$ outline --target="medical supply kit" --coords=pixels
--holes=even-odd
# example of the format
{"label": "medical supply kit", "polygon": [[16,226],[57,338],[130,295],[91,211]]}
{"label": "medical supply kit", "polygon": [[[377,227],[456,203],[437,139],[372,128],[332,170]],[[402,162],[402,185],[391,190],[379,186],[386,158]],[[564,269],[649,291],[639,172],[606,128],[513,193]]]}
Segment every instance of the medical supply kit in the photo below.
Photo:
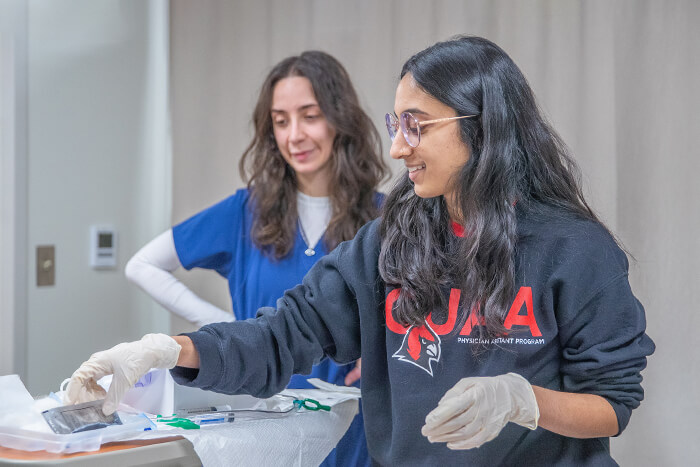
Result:
{"label": "medical supply kit", "polygon": [[[167,437],[175,433],[171,430],[196,430],[240,422],[280,418],[300,413],[331,412],[333,404],[359,398],[359,389],[347,388],[332,392],[336,386],[319,381],[320,385],[326,384],[325,389],[307,390],[289,390],[267,399],[257,399],[247,395],[232,396],[173,385],[167,371],[153,370],[128,393],[118,411],[111,415],[102,413],[102,400],[67,406],[62,405],[61,395],[64,388],[43,398],[33,399],[17,375],[0,376],[0,391],[3,395],[0,405],[0,446],[29,451],[43,450],[54,453],[68,453],[98,450],[102,444],[115,441],[143,438],[148,432],[150,437],[158,437],[162,430]],[[99,383],[108,387],[109,381]]]}

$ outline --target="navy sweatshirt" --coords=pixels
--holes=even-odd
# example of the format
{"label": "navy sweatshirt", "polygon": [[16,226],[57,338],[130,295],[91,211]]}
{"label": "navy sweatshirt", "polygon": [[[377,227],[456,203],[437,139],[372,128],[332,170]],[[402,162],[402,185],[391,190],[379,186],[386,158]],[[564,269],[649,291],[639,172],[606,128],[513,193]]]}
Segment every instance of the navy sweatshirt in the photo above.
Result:
{"label": "navy sweatshirt", "polygon": [[292,374],[310,372],[314,364],[327,357],[344,364],[362,357],[362,400],[368,445],[375,464],[388,465],[614,465],[607,438],[581,440],[565,437],[540,428],[532,431],[509,422],[495,439],[474,450],[452,451],[443,443],[432,444],[419,433],[427,414],[434,409],[445,392],[463,377],[518,373],[534,385],[561,391],[596,394],[605,398],[616,412],[620,433],[643,398],[640,373],[655,346],[646,334],[644,309],[629,289],[627,258],[601,224],[575,218],[551,208],[540,209],[537,214],[519,207],[516,255],[516,294],[504,324],[509,334],[492,340],[478,337],[479,319],[471,318],[458,330],[459,289],[451,289],[447,310],[434,310],[423,326],[404,328],[392,318],[391,307],[401,290],[388,288],[377,273],[381,240],[378,219],[364,226],[353,240],[341,245],[311,268],[302,284],[286,292],[274,308],[261,308],[257,319],[209,325],[189,335],[200,355],[200,370],[177,367],[171,372],[178,383],[231,394],[244,393],[266,398],[284,389]]}

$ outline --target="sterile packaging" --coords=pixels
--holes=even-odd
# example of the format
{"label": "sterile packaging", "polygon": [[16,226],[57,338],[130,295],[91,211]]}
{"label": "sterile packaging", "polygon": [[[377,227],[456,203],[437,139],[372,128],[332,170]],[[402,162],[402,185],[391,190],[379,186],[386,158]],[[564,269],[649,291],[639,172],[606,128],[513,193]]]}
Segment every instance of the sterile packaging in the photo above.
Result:
{"label": "sterile packaging", "polygon": [[[174,413],[174,387],[176,384],[170,374],[169,370],[161,369],[153,369],[138,380],[134,387],[129,390],[122,399],[121,403],[127,406],[149,414],[155,414],[170,415]],[[109,375],[99,380],[98,384],[108,390],[113,375]],[[201,406],[208,405],[203,403]]]}
{"label": "sterile packaging", "polygon": [[[266,400],[247,395],[231,395],[180,385],[174,382],[169,370],[163,369],[152,369],[137,382],[125,395],[121,402],[124,409],[133,409],[152,414],[171,415],[184,410],[221,405],[228,405],[232,411],[252,408],[273,411],[283,410],[278,404],[280,399],[273,397]],[[314,378],[310,382],[325,392],[318,392],[320,397],[328,397],[333,394],[332,400],[343,400],[359,398],[360,392],[359,388],[337,386]],[[108,390],[111,381],[111,375],[97,381],[101,386]]]}
{"label": "sterile packaging", "polygon": [[87,451],[96,451],[104,443],[128,439],[139,436],[143,431],[155,429],[155,425],[144,414],[136,414],[120,413],[122,425],[113,425],[100,429],[69,434],[56,434],[5,426],[0,426],[0,445],[14,449],[29,451],[45,450],[54,453],[69,453]]}
{"label": "sterile packaging", "polygon": [[55,433],[60,434],[70,434],[104,428],[111,425],[121,425],[122,422],[117,412],[107,415],[103,413],[102,408],[104,403],[104,399],[85,403],[51,408],[42,412],[43,417]]}
{"label": "sterile packaging", "polygon": [[[232,409],[249,408],[256,404],[259,399],[246,395],[229,395],[176,384],[167,369],[153,369],[138,380],[134,387],[127,392],[121,402],[125,406],[147,413],[154,414],[171,415],[182,410],[220,405],[229,405]],[[99,384],[107,389],[111,382],[111,375],[99,380]]]}
{"label": "sterile packaging", "polygon": [[54,453],[70,453],[84,451],[96,451],[104,443],[137,437],[147,430],[155,430],[155,424],[143,414],[119,413],[122,424],[89,431],[67,434],[57,434],[53,432],[42,415],[43,411],[61,406],[60,397],[50,396],[36,400],[30,395],[17,375],[0,376],[0,445],[14,449],[30,451],[44,450]]}
{"label": "sterile packaging", "polygon": [[[65,434],[54,434],[42,416],[42,412],[62,405],[61,390],[51,396],[34,400],[16,375],[0,378],[0,445],[15,449],[31,451],[44,450],[55,453],[70,453],[82,451],[97,451],[103,443],[131,439],[151,439],[179,435],[190,441],[202,464],[211,467],[229,467],[233,455],[243,466],[272,465],[318,465],[339,441],[358,412],[359,388],[336,386],[316,380],[310,379],[319,389],[286,390],[268,399],[259,399],[246,395],[226,395],[180,386],[174,383],[167,370],[155,370],[145,377],[128,393],[118,411],[122,424],[88,431]],[[191,420],[199,429],[183,429],[181,417]],[[110,378],[103,378],[98,383],[107,389]],[[271,439],[274,443],[260,443],[260,439]],[[180,423],[168,423],[168,418]],[[135,410],[148,413],[131,413]]]}

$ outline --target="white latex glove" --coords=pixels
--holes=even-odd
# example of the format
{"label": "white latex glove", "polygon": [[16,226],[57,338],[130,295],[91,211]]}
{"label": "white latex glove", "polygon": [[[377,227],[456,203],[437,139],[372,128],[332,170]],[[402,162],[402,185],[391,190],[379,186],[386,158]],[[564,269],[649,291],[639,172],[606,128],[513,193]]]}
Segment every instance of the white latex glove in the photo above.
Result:
{"label": "white latex glove", "polygon": [[426,416],[426,422],[422,429],[422,433],[431,443],[446,442],[449,449],[469,449],[478,447],[496,437],[508,422],[513,422],[532,430],[536,429],[539,417],[539,409],[532,387],[526,379],[514,372],[493,377],[471,377],[462,379],[444,395],[435,409]]}
{"label": "white latex glove", "polygon": [[[138,341],[118,344],[110,349],[95,353],[74,372],[68,384],[64,397],[64,404],[69,405],[92,401],[104,398],[103,412],[108,415],[114,412],[126,392],[145,374],[152,368],[161,368],[170,369],[176,366],[181,347],[173,338],[164,334],[148,334]],[[109,374],[114,375],[108,393],[97,384],[97,380]]]}

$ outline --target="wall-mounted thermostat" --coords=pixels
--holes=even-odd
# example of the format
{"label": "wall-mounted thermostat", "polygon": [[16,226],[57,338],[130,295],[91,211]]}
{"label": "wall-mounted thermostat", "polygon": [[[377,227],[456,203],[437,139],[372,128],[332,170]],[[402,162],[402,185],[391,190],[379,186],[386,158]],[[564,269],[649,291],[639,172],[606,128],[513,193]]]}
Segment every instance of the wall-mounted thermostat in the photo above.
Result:
{"label": "wall-mounted thermostat", "polygon": [[116,268],[117,246],[117,234],[113,227],[105,226],[92,226],[90,230],[90,267],[98,269]]}

